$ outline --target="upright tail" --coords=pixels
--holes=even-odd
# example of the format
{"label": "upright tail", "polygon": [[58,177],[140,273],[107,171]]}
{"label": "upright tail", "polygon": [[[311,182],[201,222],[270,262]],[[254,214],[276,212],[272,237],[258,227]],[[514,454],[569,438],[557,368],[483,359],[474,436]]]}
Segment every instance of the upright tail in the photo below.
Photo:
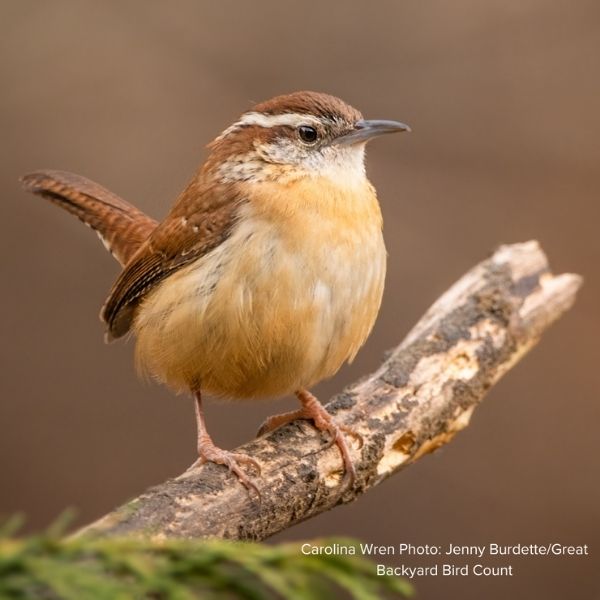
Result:
{"label": "upright tail", "polygon": [[21,180],[26,190],[43,197],[63,208],[80,219],[84,223],[95,231],[105,246],[122,266],[126,265],[143,242],[145,242],[158,223],[130,204],[98,184],[81,176],[62,171],[46,170],[36,172],[23,176]]}

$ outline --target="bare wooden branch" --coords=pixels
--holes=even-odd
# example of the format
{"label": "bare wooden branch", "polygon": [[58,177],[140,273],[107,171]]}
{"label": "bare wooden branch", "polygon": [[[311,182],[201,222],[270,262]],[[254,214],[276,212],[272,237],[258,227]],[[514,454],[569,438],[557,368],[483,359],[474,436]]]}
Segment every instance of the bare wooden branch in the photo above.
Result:
{"label": "bare wooden branch", "polygon": [[82,530],[79,534],[208,537],[260,540],[342,503],[350,502],[397,471],[444,444],[468,424],[473,411],[490,387],[532,347],[546,328],[572,306],[582,279],[574,274],[552,275],[540,246],[535,241],[500,247],[492,256],[467,273],[433,305],[398,347],[391,352],[378,370],[334,397],[326,406],[337,421],[357,430],[364,438],[363,448],[352,448],[358,476],[353,486],[339,495],[342,465],[339,452],[307,421],[299,421],[240,447],[239,451],[254,457],[262,466],[262,477],[257,481],[263,494],[260,502],[221,467],[209,463],[155,487]]}

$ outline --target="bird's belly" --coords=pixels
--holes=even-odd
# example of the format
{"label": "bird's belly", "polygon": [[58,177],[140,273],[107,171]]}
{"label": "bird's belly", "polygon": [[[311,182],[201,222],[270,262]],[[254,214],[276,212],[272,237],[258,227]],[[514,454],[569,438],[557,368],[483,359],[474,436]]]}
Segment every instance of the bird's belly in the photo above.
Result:
{"label": "bird's belly", "polygon": [[385,250],[380,228],[365,229],[353,237],[347,237],[341,242],[324,236],[301,248],[289,244],[266,226],[248,231],[250,224],[244,224],[215,251],[179,271],[159,285],[143,302],[136,317],[137,357],[139,367],[179,391],[200,387],[213,395],[235,398],[284,395],[302,387],[308,387],[334,374],[345,361],[353,358],[372,328],[380,305],[385,273]]}

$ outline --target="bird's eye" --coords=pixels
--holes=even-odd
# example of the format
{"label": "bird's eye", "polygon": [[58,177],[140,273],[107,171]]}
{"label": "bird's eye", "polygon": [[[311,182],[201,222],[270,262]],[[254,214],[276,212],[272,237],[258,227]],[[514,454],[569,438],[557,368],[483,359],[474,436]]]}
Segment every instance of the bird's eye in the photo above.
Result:
{"label": "bird's eye", "polygon": [[318,137],[318,133],[315,127],[306,125],[298,126],[298,133],[301,140],[307,144],[311,144],[317,141]]}

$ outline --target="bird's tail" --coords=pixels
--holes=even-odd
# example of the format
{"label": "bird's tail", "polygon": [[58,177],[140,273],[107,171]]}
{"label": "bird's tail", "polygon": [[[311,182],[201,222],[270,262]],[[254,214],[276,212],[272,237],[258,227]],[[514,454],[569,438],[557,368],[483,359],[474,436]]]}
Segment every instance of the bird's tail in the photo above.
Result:
{"label": "bird's tail", "polygon": [[63,208],[77,217],[96,232],[105,246],[122,266],[126,265],[142,243],[146,241],[150,234],[157,226],[157,222],[127,202],[98,184],[81,176],[62,171],[44,170],[25,175],[21,180],[26,190],[43,197]]}

